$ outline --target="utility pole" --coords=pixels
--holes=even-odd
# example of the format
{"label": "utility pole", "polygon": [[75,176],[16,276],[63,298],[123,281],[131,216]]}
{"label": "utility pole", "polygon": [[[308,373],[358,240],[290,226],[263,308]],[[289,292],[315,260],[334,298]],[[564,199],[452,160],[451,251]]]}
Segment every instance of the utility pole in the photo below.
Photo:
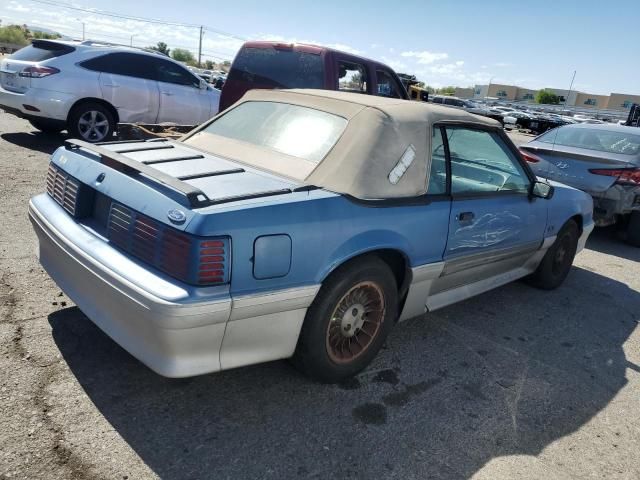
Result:
{"label": "utility pole", "polygon": [[199,44],[198,55],[198,66],[200,69],[201,65],[202,47],[202,39],[204,34],[203,27],[204,26],[200,26]]}
{"label": "utility pole", "polygon": [[133,44],[133,39],[135,35],[131,35],[130,38],[130,46],[134,45]]}
{"label": "utility pole", "polygon": [[[570,96],[577,71],[575,70],[574,69],[573,75],[568,92],[567,97],[565,101],[565,107],[569,105],[568,104]],[[575,105],[574,106],[575,108]]]}

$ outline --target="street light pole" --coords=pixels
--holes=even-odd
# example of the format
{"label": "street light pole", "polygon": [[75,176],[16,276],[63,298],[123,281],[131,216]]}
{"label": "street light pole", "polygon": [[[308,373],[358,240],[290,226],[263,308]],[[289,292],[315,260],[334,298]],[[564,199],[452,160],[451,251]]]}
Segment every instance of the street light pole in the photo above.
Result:
{"label": "street light pole", "polygon": [[200,26],[199,44],[198,53],[198,68],[202,67],[201,66],[202,46],[202,38],[204,34],[203,27],[204,26]]}
{"label": "street light pole", "polygon": [[133,44],[133,39],[135,35],[131,35],[130,38],[130,46],[134,45]]}

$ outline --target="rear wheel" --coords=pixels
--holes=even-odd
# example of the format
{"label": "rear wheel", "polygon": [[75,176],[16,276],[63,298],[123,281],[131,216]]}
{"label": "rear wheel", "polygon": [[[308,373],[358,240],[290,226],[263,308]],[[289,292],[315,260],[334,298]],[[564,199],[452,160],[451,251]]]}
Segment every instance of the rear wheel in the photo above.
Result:
{"label": "rear wheel", "polygon": [[640,211],[633,211],[629,217],[629,221],[627,227],[627,242],[631,245],[636,247],[640,247]]}
{"label": "rear wheel", "polygon": [[49,133],[60,133],[64,129],[64,125],[59,122],[53,122],[46,119],[40,119],[36,120],[32,119],[28,121],[33,127],[42,132]]}
{"label": "rear wheel", "polygon": [[561,229],[558,234],[555,241],[549,249],[535,272],[527,278],[528,282],[535,287],[549,290],[554,289],[561,285],[567,276],[571,268],[577,249],[577,245],[579,234],[579,229],[575,221],[569,220]]}
{"label": "rear wheel", "polygon": [[315,379],[326,382],[336,382],[356,374],[366,367],[373,359],[382,345],[394,323],[398,307],[397,288],[394,276],[388,266],[379,258],[371,256],[356,260],[333,273],[323,285],[307,313],[293,360],[297,368]]}
{"label": "rear wheel", "polygon": [[93,143],[100,142],[108,140],[112,137],[115,130],[115,120],[111,111],[103,105],[93,102],[85,102],[75,107],[69,116],[69,131],[71,135],[85,141]]}

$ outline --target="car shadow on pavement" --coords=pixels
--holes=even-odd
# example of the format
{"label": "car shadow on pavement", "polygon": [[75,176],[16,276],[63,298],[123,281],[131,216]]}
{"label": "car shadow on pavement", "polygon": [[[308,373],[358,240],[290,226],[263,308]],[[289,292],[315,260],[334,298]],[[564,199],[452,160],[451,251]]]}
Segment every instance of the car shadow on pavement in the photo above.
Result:
{"label": "car shadow on pavement", "polygon": [[64,309],[49,315],[54,340],[73,374],[99,411],[155,474],[164,479],[203,478],[469,478],[492,458],[514,454],[536,455],[555,440],[576,431],[603,409],[626,384],[626,368],[639,369],[627,362],[622,346],[639,322],[640,294],[619,282],[580,268],[574,268],[563,287],[547,293],[517,282],[421,318],[412,319],[395,328],[383,350],[367,371],[343,385],[320,385],[305,378],[283,361],[188,379],[170,380],[156,375],[115,344],[75,308]]}
{"label": "car shadow on pavement", "polygon": [[640,263],[640,248],[632,246],[625,242],[623,234],[615,227],[598,228],[594,229],[587,242],[586,248],[610,255],[635,261]]}
{"label": "car shadow on pavement", "polygon": [[49,154],[53,153],[58,147],[62,146],[67,138],[65,134],[55,134],[40,132],[35,130],[30,133],[25,132],[7,133],[0,134],[0,138],[17,146],[31,150],[35,150]]}

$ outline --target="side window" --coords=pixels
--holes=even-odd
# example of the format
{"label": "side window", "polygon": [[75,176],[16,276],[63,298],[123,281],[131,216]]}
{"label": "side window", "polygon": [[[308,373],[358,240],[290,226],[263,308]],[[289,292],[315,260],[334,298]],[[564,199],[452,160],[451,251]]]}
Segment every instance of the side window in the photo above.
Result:
{"label": "side window", "polygon": [[184,68],[172,62],[161,59],[154,59],[156,66],[156,75],[158,81],[168,83],[194,87],[198,88],[200,83],[199,79]]}
{"label": "side window", "polygon": [[377,95],[382,96],[394,98],[402,98],[397,81],[393,77],[390,73],[384,70],[376,70],[377,84]]}
{"label": "side window", "polygon": [[433,99],[433,103],[435,103],[442,104],[443,102],[443,98],[441,97],[434,97]]}
{"label": "side window", "polygon": [[486,192],[510,191],[515,192],[528,192],[530,181],[518,160],[497,133],[462,127],[447,127],[447,136],[451,160],[451,188],[452,194],[470,194]]}
{"label": "side window", "polygon": [[367,86],[368,80],[366,67],[361,64],[344,61],[338,61],[338,89],[342,91],[347,91],[361,93],[367,93]]}
{"label": "side window", "polygon": [[154,75],[152,63],[153,58],[147,55],[140,55],[133,53],[119,52],[104,55],[82,62],[81,66],[90,70],[101,72],[138,78],[154,80]]}
{"label": "side window", "polygon": [[431,143],[432,147],[430,176],[427,190],[427,194],[432,194],[434,195],[446,193],[446,180],[447,176],[446,171],[446,157],[442,133],[440,127],[434,125],[432,132],[432,136]]}

